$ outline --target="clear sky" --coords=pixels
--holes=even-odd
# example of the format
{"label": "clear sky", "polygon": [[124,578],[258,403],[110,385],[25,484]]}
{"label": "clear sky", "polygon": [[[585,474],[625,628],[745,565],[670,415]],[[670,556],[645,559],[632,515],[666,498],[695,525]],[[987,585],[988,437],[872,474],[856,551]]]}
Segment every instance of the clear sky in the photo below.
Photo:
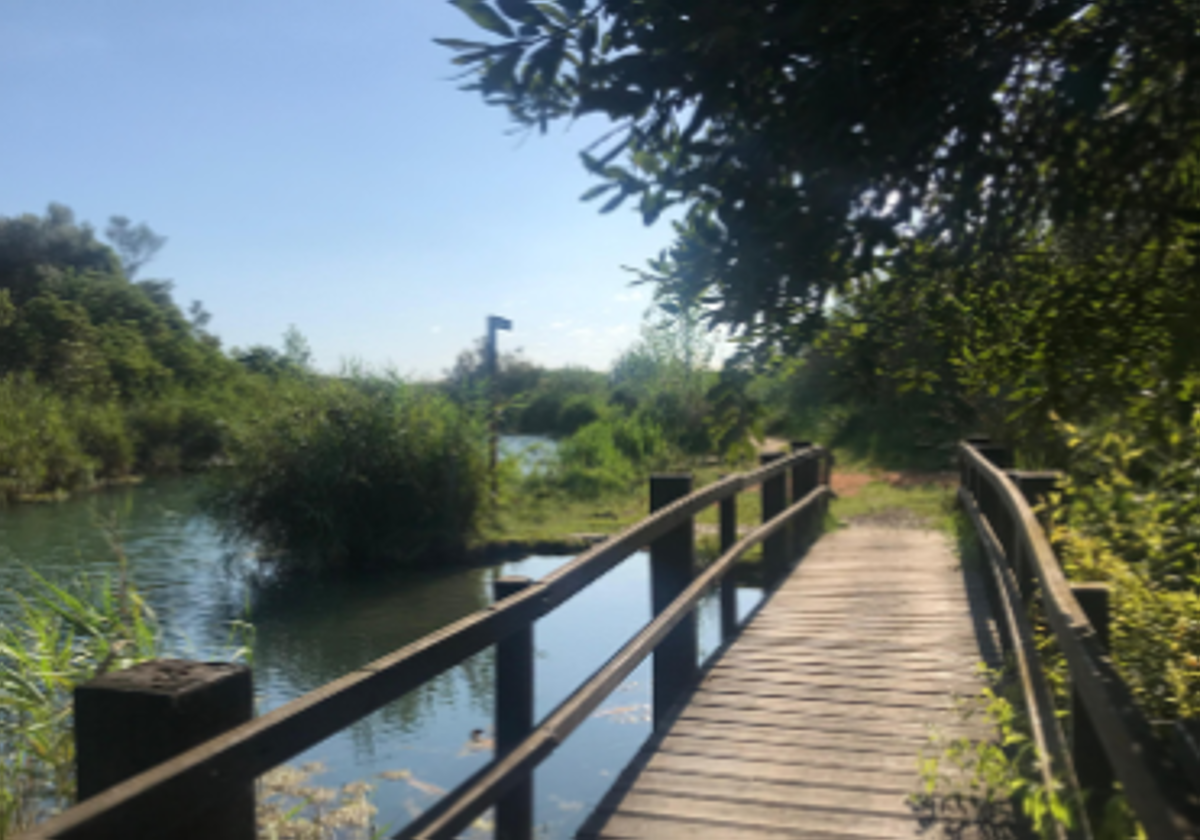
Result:
{"label": "clear sky", "polygon": [[275,344],[290,323],[308,338],[320,367],[333,370],[343,358],[390,365],[411,376],[437,376],[481,333],[489,312],[513,318],[516,332],[502,335],[502,347],[521,347],[538,363],[604,366],[634,339],[650,295],[644,287],[631,288],[622,264],[639,266],[672,241],[667,219],[647,229],[632,208],[605,215],[577,198],[592,184],[576,153],[606,127],[597,121],[551,127],[550,135],[513,136],[505,113],[458,89],[449,51],[432,43],[432,37],[477,37],[483,33],[443,0],[51,0],[2,0],[0,18],[0,216],[43,211],[51,200],[67,204],[99,230],[113,213],[146,223],[170,241],[140,276],[173,279],[181,306],[199,298],[214,315],[210,328],[229,346]]}

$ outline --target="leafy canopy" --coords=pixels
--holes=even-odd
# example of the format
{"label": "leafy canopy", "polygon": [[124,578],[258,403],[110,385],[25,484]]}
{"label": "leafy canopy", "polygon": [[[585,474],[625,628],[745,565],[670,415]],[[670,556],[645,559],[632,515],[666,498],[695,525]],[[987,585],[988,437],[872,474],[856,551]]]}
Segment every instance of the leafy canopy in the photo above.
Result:
{"label": "leafy canopy", "polygon": [[1051,222],[1064,223],[1102,207],[1109,221],[1136,237],[1196,214],[1195,150],[1200,134],[1196,8],[1183,0],[1030,0],[868,0],[729,3],[722,0],[556,0],[552,2],[451,0],[492,37],[480,42],[441,38],[487,102],[507,108],[518,125],[545,131],[551,120],[601,113],[615,124],[607,139],[583,154],[584,164],[602,181],[584,197],[606,196],[605,211],[635,197],[648,223],[670,204],[688,208],[680,245],[649,277],[712,304],[716,320],[766,336],[811,336],[830,294],[887,263],[900,245],[918,238],[959,254],[996,249]]}

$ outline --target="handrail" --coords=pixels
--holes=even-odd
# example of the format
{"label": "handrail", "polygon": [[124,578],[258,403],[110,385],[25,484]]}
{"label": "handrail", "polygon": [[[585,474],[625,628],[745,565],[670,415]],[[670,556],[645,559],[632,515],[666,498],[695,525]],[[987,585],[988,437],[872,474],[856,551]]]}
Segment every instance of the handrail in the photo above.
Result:
{"label": "handrail", "polygon": [[[975,500],[963,486],[959,488],[959,500],[975,528],[984,550],[998,597],[999,616],[1009,630],[1017,673],[1020,679],[1026,706],[1030,711],[1029,718],[1032,740],[1036,750],[1039,776],[1046,790],[1056,790],[1055,767],[1065,776],[1067,787],[1075,791],[1079,788],[1070,754],[1055,712],[1053,700],[1045,679],[1032,628],[1023,608],[1020,592],[1012,569],[1006,562],[1003,546]],[[1060,838],[1065,832],[1058,830]]]}
{"label": "handrail", "polygon": [[[1021,554],[1032,567],[1040,586],[1043,609],[1058,646],[1066,658],[1071,680],[1132,809],[1151,840],[1200,839],[1200,799],[1183,785],[1171,761],[1100,642],[1095,631],[1073,593],[1047,539],[1028,502],[1007,475],[967,443],[961,443],[958,449],[964,471],[964,493],[974,504],[974,477],[986,483],[1003,509],[1012,529],[1011,552]],[[1006,556],[1010,567],[1015,557]]]}
{"label": "handrail", "polygon": [[662,612],[645,626],[578,689],[559,705],[533,733],[506,755],[499,757],[477,772],[397,835],[396,839],[429,840],[456,836],[512,787],[518,784],[546,759],[657,646],[667,635],[698,603],[710,586],[718,582],[748,550],[787,526],[794,518],[822,501],[829,492],[827,486],[819,486],[799,501],[748,534],[711,564]]}
{"label": "handrail", "polygon": [[216,800],[254,779],[549,613],[635,552],[684,523],[706,507],[780,475],[804,461],[829,457],[826,449],[810,445],[752,471],[735,474],[681,498],[589,550],[517,594],[467,616],[280,707],[97,794],[21,835],[21,840],[123,836],[159,836],[203,813]]}

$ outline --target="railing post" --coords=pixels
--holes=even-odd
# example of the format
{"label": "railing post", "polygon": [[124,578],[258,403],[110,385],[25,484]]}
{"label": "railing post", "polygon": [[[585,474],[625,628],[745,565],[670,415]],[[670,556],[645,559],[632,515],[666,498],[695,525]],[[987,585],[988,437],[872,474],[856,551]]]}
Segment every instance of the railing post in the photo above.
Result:
{"label": "railing post", "polygon": [[1200,719],[1186,718],[1173,721],[1171,739],[1173,755],[1184,772],[1193,790],[1200,793]]}
{"label": "railing post", "polygon": [[[1092,825],[1100,825],[1105,807],[1114,790],[1114,775],[1112,767],[1079,693],[1072,687],[1071,727],[1072,758],[1081,789],[1089,792],[1087,810]],[[1106,584],[1086,583],[1071,585],[1072,593],[1080,605],[1096,633],[1098,642],[1107,653],[1110,645],[1109,590]]]}
{"label": "railing post", "polygon": [[[720,604],[722,640],[727,643],[733,639],[737,632],[737,600],[735,575],[732,570],[722,577],[720,588]],[[731,494],[722,500],[719,507],[720,521],[720,551],[722,555],[737,542],[737,494]]]}
{"label": "railing post", "polygon": [[1012,452],[1009,448],[986,437],[967,437],[967,442],[974,447],[977,452],[998,468],[1004,470],[1012,468],[1013,464]]}
{"label": "railing post", "polygon": [[1007,474],[1018,488],[1031,508],[1044,507],[1041,511],[1036,514],[1044,530],[1048,530],[1050,523],[1050,512],[1047,508],[1050,493],[1053,492],[1061,478],[1061,473],[1053,471],[1007,470]]}
{"label": "railing post", "polygon": [[[1006,470],[1006,473],[1020,491],[1029,505],[1034,508],[1045,503],[1060,477],[1057,472],[1037,471]],[[1028,601],[1032,594],[1035,583],[1032,565],[1023,551],[1016,550],[1013,559],[1021,561],[1014,564],[1014,572],[1017,578],[1022,598]],[[1049,521],[1048,512],[1043,510],[1038,516],[1039,522],[1044,531],[1048,531]],[[1014,521],[1013,525],[1014,541],[1020,526]]]}
{"label": "railing post", "polygon": [[[772,587],[779,581],[787,566],[788,535],[785,530],[777,532],[763,541],[762,556],[764,571],[764,577],[768,587]],[[761,482],[761,491],[762,522],[766,523],[784,510],[786,505],[788,477],[785,472]],[[784,457],[784,453],[761,453],[760,464],[765,465]]]}
{"label": "railing post", "polygon": [[[171,660],[154,660],[103,675],[74,688],[74,722],[78,800],[82,801],[248,721],[253,717],[253,695],[251,671],[242,665]],[[234,840],[253,840],[256,836],[255,793],[253,781],[229,790],[199,817],[172,831],[173,838],[230,838]]]}
{"label": "railing post", "polygon": [[[682,697],[694,680],[698,670],[698,650],[695,614],[693,610],[660,642],[653,655],[653,722],[656,729],[660,727],[670,710]],[[694,575],[694,521],[690,518],[650,544],[651,597],[653,614],[657,617],[691,582]],[[688,474],[654,475],[650,480],[651,513],[656,511],[689,494],[692,489],[692,476]]]}
{"label": "railing post", "polygon": [[[794,504],[806,495],[815,485],[819,478],[819,460],[810,458],[793,465],[791,471],[788,504]],[[789,562],[795,562],[807,540],[812,512],[808,512],[795,519],[788,527],[789,541],[788,554]],[[813,446],[810,441],[791,441],[792,454]]]}
{"label": "railing post", "polygon": [[[495,725],[495,751],[498,759],[520,744],[534,729],[534,662],[535,656],[533,625],[529,624],[500,641],[496,646]],[[495,807],[495,837],[499,840],[532,840],[534,823],[533,780],[531,775],[499,799]],[[493,594],[495,603],[522,591],[534,582],[526,576],[503,576],[493,581]]]}

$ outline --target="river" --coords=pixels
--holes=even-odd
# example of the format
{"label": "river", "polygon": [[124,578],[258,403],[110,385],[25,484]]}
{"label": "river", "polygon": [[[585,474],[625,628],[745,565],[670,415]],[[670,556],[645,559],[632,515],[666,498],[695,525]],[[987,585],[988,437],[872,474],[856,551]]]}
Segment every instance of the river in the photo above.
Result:
{"label": "river", "polygon": [[[52,505],[0,508],[0,619],[12,615],[14,593],[30,589],[25,565],[54,580],[113,570],[117,564],[101,523],[119,522],[120,539],[134,579],[167,628],[170,653],[190,658],[219,659],[227,649],[229,621],[246,617],[257,627],[253,666],[259,713],[268,711],[489,603],[491,580],[504,573],[541,577],[571,558],[537,556],[492,567],[428,572],[401,572],[370,579],[274,584],[255,581],[253,545],[226,545],[196,505],[199,478],[157,479]],[[436,799],[438,789],[450,790],[490,759],[471,739],[472,731],[490,729],[493,697],[493,654],[487,650],[293,760],[294,765],[318,760],[328,769],[312,781],[331,788],[360,779],[376,785],[377,823],[393,833]],[[647,559],[639,553],[535,625],[537,716],[547,714],[637,631],[650,615]],[[538,837],[569,838],[649,733],[649,665],[645,662],[535,774]],[[703,656],[715,649],[720,631],[717,603],[710,597],[698,613]],[[745,615],[762,596],[754,589],[739,590],[739,610]],[[466,836],[488,836],[475,829]]]}

